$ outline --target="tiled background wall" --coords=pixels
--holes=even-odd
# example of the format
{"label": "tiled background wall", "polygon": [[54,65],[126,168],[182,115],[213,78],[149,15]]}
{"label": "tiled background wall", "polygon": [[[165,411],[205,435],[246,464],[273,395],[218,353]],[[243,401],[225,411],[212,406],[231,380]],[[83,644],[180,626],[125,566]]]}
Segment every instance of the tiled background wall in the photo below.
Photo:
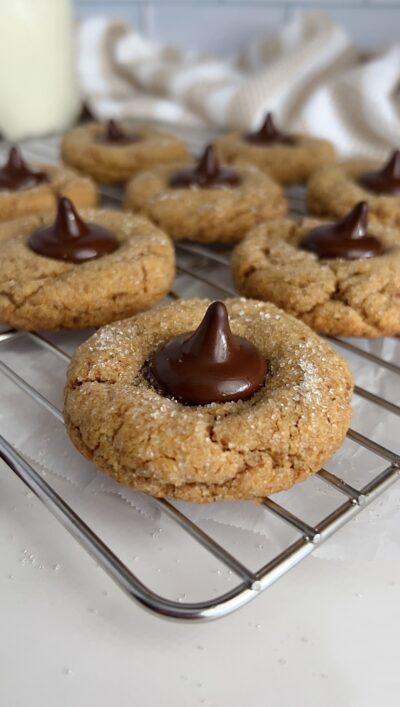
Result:
{"label": "tiled background wall", "polygon": [[379,46],[389,41],[400,40],[400,0],[321,0],[317,4],[303,0],[286,0],[282,2],[270,0],[166,0],[75,0],[77,17],[100,13],[129,20],[149,37],[186,47],[227,54],[241,46],[250,38],[259,37],[281,25],[294,12],[309,9],[319,9],[328,13],[345,27],[355,43],[363,47]]}

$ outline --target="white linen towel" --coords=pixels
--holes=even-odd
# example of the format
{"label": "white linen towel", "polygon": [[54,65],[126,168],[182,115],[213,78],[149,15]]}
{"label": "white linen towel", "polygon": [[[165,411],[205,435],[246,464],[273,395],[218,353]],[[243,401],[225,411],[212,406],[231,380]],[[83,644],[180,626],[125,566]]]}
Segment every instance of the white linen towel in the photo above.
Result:
{"label": "white linen towel", "polygon": [[396,43],[381,53],[362,59],[351,43],[345,31],[321,12],[309,12],[294,17],[283,29],[249,45],[239,56],[225,60],[154,43],[137,33],[135,29],[125,23],[100,17],[85,20],[78,26],[78,72],[83,97],[89,109],[96,118],[142,118],[200,127],[254,129],[268,109],[273,111],[279,125],[288,130],[300,130],[331,139],[342,156],[361,156],[383,159],[390,149],[400,145],[400,43]]}

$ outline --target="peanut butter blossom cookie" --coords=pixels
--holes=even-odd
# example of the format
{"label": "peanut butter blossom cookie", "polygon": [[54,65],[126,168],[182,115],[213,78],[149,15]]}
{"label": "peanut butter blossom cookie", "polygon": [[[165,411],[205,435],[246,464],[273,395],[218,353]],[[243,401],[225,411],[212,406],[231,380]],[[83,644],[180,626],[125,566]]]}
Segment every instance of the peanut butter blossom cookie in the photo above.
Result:
{"label": "peanut butter blossom cookie", "polygon": [[58,196],[70,197],[80,207],[89,207],[96,206],[98,199],[97,190],[91,179],[81,176],[69,169],[51,165],[28,165],[24,160],[18,148],[12,147],[4,165],[0,167],[0,221],[6,221],[30,214],[40,214],[47,211],[54,211]]}
{"label": "peanut butter blossom cookie", "polygon": [[243,134],[236,132],[229,133],[219,138],[216,142],[222,159],[229,163],[234,163],[239,160],[254,164],[282,184],[292,184],[305,182],[315,170],[325,164],[333,161],[335,157],[335,151],[333,145],[326,140],[319,139],[304,135],[289,135],[278,130],[273,121],[272,116],[269,112],[259,130],[253,133]]}
{"label": "peanut butter blossom cookie", "polygon": [[257,498],[289,487],[316,471],[341,444],[350,421],[351,375],[343,359],[306,326],[270,304],[242,299],[230,299],[226,303],[187,299],[102,328],[76,351],[68,371],[64,412],[67,430],[79,451],[119,482],[152,495],[198,502]]}
{"label": "peanut butter blossom cookie", "polygon": [[361,200],[367,201],[369,207],[370,219],[399,229],[400,225],[400,150],[395,150],[384,165],[375,162],[363,160],[350,160],[339,164],[327,166],[316,172],[309,182],[307,198],[308,207],[315,214],[335,217],[342,216]]}
{"label": "peanut butter blossom cookie", "polygon": [[181,164],[162,166],[133,178],[128,185],[125,200],[125,208],[145,214],[156,224],[165,230],[175,240],[183,239],[207,242],[228,242],[240,240],[251,227],[263,221],[284,215],[287,211],[287,203],[280,186],[269,177],[251,165],[238,165],[233,169],[220,165],[214,146],[208,145],[198,163],[189,167]]}
{"label": "peanut butter blossom cookie", "polygon": [[168,291],[174,276],[174,255],[173,246],[169,238],[144,218],[115,211],[99,210],[82,210],[79,215],[70,201],[64,197],[59,201],[56,219],[51,216],[31,216],[0,225],[0,322],[23,329],[77,328],[104,324],[145,309],[161,299]]}
{"label": "peanut butter blossom cookie", "polygon": [[360,202],[346,216],[334,223],[328,223],[309,218],[297,222],[282,220],[256,227],[235,250],[232,257],[232,271],[237,288],[244,295],[271,301],[302,320],[320,333],[349,336],[376,336],[400,334],[400,245],[397,230],[375,223],[369,227],[367,202]]}
{"label": "peanut butter blossom cookie", "polygon": [[134,130],[126,124],[118,124],[113,120],[105,124],[93,123],[78,127],[67,133],[63,139],[61,149],[62,157],[65,163],[92,177],[100,183],[125,183],[132,175],[159,164],[188,160],[187,148],[184,143],[172,135],[160,131],[148,125],[137,126]]}

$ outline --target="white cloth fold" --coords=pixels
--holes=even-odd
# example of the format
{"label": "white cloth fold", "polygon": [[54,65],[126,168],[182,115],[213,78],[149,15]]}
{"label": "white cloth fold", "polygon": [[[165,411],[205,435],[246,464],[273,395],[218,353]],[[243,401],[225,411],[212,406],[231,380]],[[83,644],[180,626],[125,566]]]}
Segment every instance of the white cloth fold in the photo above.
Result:
{"label": "white cloth fold", "polygon": [[78,27],[78,70],[83,97],[91,112],[99,119],[116,118],[142,118],[201,127],[252,129],[258,125],[267,110],[273,110],[279,124],[285,129],[303,131],[332,139],[342,156],[362,156],[382,159],[391,148],[399,146],[400,122],[400,42],[378,54],[361,59],[344,30],[319,11],[294,16],[286,26],[262,40],[252,43],[236,57],[225,60],[192,51],[185,51],[152,42],[125,23],[100,17],[84,20]]}

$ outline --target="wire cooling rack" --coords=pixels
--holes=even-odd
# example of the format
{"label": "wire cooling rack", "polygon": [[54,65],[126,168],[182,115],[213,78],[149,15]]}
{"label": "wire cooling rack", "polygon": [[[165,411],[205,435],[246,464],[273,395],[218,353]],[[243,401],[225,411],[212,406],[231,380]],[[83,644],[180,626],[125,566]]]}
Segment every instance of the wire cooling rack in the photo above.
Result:
{"label": "wire cooling rack", "polygon": [[[0,435],[0,456],[11,469],[119,586],[134,600],[152,612],[164,617],[183,620],[209,620],[225,616],[251,601],[312,552],[396,481],[400,475],[400,457],[396,452],[351,428],[347,435],[355,447],[366,449],[381,460],[383,467],[364,484],[358,487],[342,476],[322,468],[317,475],[322,483],[334,487],[340,499],[335,508],[314,525],[273,498],[262,498],[261,505],[266,514],[270,514],[296,531],[296,539],[288,544],[258,569],[251,569],[172,504],[165,500],[154,500],[161,512],[169,516],[178,527],[227,568],[237,579],[233,587],[221,595],[190,603],[168,598],[150,589],[110,548],[67,503],[23,455],[4,436]],[[229,270],[229,250],[225,247],[210,247],[199,244],[179,243],[177,247],[177,277],[169,299],[199,295],[216,299],[237,294],[232,285]],[[46,333],[8,331],[0,332],[0,373],[21,391],[21,406],[26,394],[62,423],[62,412],[48,398],[1,359],[2,348],[6,342],[33,340],[41,349],[45,349],[64,364],[70,359],[60,342],[57,346]],[[360,360],[370,367],[372,379],[374,370],[383,370],[391,376],[399,376],[400,370],[395,358],[383,358],[378,352],[380,347],[371,350],[348,340],[334,339],[333,344],[342,349],[343,354]],[[26,158],[36,161],[58,162],[59,138],[53,137],[42,141],[29,141],[22,146]],[[362,401],[364,415],[368,416],[370,405],[376,406],[393,416],[399,415],[400,407],[393,401],[356,384],[355,393]],[[292,215],[296,217],[304,214],[304,200],[301,188],[288,190]],[[118,207],[121,203],[121,193],[115,188],[103,188],[102,193],[104,205]],[[184,135],[194,153],[210,136],[188,131]],[[0,146],[0,157],[4,158],[7,146],[3,142]],[[297,486],[287,493],[296,494]],[[400,342],[396,353],[400,354]]]}

